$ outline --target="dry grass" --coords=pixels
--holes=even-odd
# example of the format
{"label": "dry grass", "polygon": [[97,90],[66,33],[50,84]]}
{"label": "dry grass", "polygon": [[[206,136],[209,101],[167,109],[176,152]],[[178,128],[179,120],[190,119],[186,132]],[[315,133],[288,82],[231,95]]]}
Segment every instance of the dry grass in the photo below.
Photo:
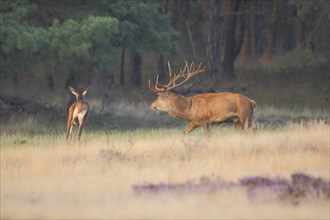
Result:
{"label": "dry grass", "polygon": [[329,138],[329,125],[321,122],[304,125],[290,124],[283,128],[272,130],[260,130],[255,134],[240,134],[231,128],[213,129],[208,143],[202,136],[202,131],[195,132],[188,138],[182,139],[177,129],[143,130],[120,132],[85,132],[80,146],[75,144],[67,145],[64,140],[64,134],[34,135],[23,133],[9,133],[2,130],[1,137],[1,219],[36,218],[99,219],[139,218],[159,218],[230,219],[329,219],[329,200],[313,198],[305,200],[297,205],[288,202],[275,200],[250,200],[243,189],[217,191],[211,194],[207,193],[146,195],[135,195],[132,190],[132,185],[146,182],[155,183],[168,182],[179,183],[213,175],[219,176],[225,180],[237,182],[242,177],[257,175],[272,177],[288,177],[294,172],[302,172],[329,180],[330,165]]}

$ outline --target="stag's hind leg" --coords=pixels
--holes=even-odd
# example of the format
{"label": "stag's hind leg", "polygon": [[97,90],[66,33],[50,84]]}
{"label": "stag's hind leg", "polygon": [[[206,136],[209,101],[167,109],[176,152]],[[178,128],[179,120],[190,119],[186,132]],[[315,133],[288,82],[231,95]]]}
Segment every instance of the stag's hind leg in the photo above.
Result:
{"label": "stag's hind leg", "polygon": [[235,122],[235,128],[240,131],[243,131],[244,129],[244,123],[240,121],[236,121],[238,122]]}
{"label": "stag's hind leg", "polygon": [[247,127],[247,129],[252,127],[254,133],[256,129],[255,129],[253,121],[253,118],[248,117],[243,120],[239,120],[235,122],[235,128],[241,132],[245,134],[247,134],[247,130],[244,130],[245,127]]}
{"label": "stag's hind leg", "polygon": [[236,129],[240,131],[242,131],[244,128],[244,122],[245,122],[244,118],[238,117],[240,116],[237,116],[230,118],[231,119],[229,120],[233,122]]}
{"label": "stag's hind leg", "polygon": [[256,131],[256,129],[254,121],[253,116],[252,116],[248,118],[248,128],[252,128],[254,134]]}

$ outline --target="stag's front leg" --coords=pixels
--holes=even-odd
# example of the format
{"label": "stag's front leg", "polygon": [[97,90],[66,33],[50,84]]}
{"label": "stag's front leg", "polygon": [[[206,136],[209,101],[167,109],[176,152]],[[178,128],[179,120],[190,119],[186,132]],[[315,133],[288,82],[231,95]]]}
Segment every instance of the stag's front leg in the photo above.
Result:
{"label": "stag's front leg", "polygon": [[200,126],[192,122],[190,122],[186,127],[184,130],[183,135],[185,136],[195,129],[196,128]]}

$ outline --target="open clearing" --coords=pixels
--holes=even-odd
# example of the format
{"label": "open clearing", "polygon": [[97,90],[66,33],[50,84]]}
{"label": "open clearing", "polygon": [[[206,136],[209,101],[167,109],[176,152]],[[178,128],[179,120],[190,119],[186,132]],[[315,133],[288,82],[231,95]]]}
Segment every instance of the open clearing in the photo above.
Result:
{"label": "open clearing", "polygon": [[231,128],[220,128],[212,127],[210,141],[204,139],[201,129],[184,138],[180,136],[182,129],[139,129],[131,131],[87,131],[83,135],[81,144],[66,144],[64,134],[55,132],[50,134],[35,134],[27,132],[9,132],[5,130],[1,132],[1,219],[35,218],[42,219],[50,218],[54,219],[63,218],[69,219],[134,218],[142,219],[149,218],[187,218],[226,219],[230,218],[241,219],[329,219],[329,198],[321,197],[307,197],[294,202],[266,196],[251,199],[244,188],[206,192],[145,194],[136,194],[132,187],[137,184],[184,183],[188,181],[196,181],[204,177],[211,178],[216,176],[226,181],[238,182],[241,178],[255,176],[289,178],[292,173],[300,172],[329,181],[329,157],[329,124],[322,122],[313,122],[306,124],[288,124],[284,127],[273,129],[262,128],[255,134],[241,134]]}

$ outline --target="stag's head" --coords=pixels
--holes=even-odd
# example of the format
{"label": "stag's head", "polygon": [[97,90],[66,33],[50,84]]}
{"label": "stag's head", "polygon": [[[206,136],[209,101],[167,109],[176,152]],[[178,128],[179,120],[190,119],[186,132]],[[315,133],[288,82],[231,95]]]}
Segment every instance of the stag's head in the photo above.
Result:
{"label": "stag's head", "polygon": [[177,97],[178,96],[171,92],[171,90],[180,86],[186,82],[191,78],[199,73],[205,71],[205,67],[204,66],[203,68],[201,63],[196,69],[194,62],[193,62],[189,65],[185,60],[185,65],[184,67],[180,69],[179,73],[175,74],[172,74],[171,68],[169,62],[168,65],[170,79],[168,83],[162,86],[159,85],[159,75],[157,75],[154,86],[152,86],[150,80],[149,81],[149,88],[150,90],[158,95],[158,97],[151,105],[151,109],[155,109],[163,111],[168,111],[174,107],[172,106],[176,104]]}
{"label": "stag's head", "polygon": [[74,94],[76,98],[76,101],[84,100],[84,97],[87,93],[89,86],[88,86],[84,89],[82,91],[78,91],[72,87],[70,86],[69,88],[72,94]]}

